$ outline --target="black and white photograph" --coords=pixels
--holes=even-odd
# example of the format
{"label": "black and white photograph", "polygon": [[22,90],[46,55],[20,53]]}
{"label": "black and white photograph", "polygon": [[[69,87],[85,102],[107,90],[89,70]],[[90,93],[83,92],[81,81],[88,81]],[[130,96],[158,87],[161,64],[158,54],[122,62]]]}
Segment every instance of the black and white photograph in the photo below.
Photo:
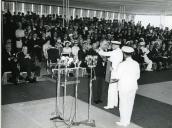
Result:
{"label": "black and white photograph", "polygon": [[172,128],[172,0],[4,0],[0,1],[1,9],[1,23],[0,27],[1,39],[1,52],[0,56],[1,64],[1,84],[0,88],[1,94],[1,128]]}

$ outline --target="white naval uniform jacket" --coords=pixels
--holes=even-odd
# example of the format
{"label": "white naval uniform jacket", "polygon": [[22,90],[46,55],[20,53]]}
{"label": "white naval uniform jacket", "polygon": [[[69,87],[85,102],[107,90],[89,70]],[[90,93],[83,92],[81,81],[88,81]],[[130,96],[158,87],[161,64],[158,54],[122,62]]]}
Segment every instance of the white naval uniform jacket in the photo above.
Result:
{"label": "white naval uniform jacket", "polygon": [[109,61],[113,62],[112,63],[111,80],[112,79],[116,78],[116,74],[118,66],[122,61],[123,59],[123,54],[121,49],[119,48],[116,49],[112,51],[106,52],[105,52],[102,50],[98,52],[100,54],[98,55],[105,56],[110,56]]}
{"label": "white naval uniform jacket", "polygon": [[123,62],[119,64],[117,71],[117,76],[116,76],[119,81],[118,82],[118,90],[122,92],[128,92],[133,90],[133,91],[138,89],[138,85],[137,81],[140,77],[140,69],[139,64],[130,57],[128,58]]}

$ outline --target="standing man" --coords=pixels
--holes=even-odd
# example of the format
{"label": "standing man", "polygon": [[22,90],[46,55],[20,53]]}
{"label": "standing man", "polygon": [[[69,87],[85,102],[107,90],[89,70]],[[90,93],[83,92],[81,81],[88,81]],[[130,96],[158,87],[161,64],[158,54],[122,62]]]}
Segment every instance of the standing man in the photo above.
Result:
{"label": "standing man", "polygon": [[[123,58],[123,54],[120,48],[121,42],[117,41],[111,41],[112,45],[112,50],[114,51],[104,52],[103,50],[99,50],[99,55],[104,56],[108,56],[110,57],[109,60],[110,61],[112,62],[111,73],[111,79],[114,79],[116,75],[118,65],[122,62]],[[108,93],[108,97],[107,106],[103,107],[106,109],[111,109],[115,107],[117,107],[118,103],[118,95],[117,82],[114,82],[109,84]]]}
{"label": "standing man", "polygon": [[129,125],[130,123],[132,113],[136,91],[138,88],[137,80],[140,78],[140,68],[138,63],[131,58],[132,54],[134,51],[134,49],[130,47],[126,46],[124,46],[123,45],[122,50],[124,54],[124,58],[125,60],[121,63],[119,65],[117,70],[117,74],[116,79],[118,79],[118,83],[119,97],[120,102],[119,103],[120,118],[120,122],[115,122],[120,126],[125,126],[125,127]]}
{"label": "standing man", "polygon": [[97,64],[95,68],[94,69],[95,73],[94,74],[96,78],[93,82],[93,99],[95,104],[103,103],[102,102],[102,93],[105,82],[105,77],[106,67],[105,63],[103,59],[97,52],[97,46],[98,48],[97,42],[94,42],[90,45],[92,45],[92,48],[88,51],[88,55],[98,56],[96,57],[98,57],[97,62]]}

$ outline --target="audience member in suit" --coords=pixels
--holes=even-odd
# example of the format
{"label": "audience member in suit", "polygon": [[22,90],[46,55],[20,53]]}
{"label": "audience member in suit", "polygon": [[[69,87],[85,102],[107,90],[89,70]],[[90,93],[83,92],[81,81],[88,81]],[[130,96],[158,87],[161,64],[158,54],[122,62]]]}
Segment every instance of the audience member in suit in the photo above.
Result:
{"label": "audience member in suit", "polygon": [[95,71],[95,78],[96,78],[93,82],[93,99],[96,104],[101,103],[102,101],[102,93],[105,82],[105,77],[106,67],[105,62],[104,62],[102,57],[97,53],[97,49],[98,47],[97,42],[93,42],[92,44],[92,48],[88,51],[88,55],[94,55],[98,57],[97,62],[97,64],[95,68],[94,67]]}
{"label": "audience member in suit", "polygon": [[133,54],[132,58],[139,63],[143,63],[144,62],[143,53],[141,49],[140,50],[140,46],[138,46],[134,49],[135,51]]}
{"label": "audience member in suit", "polygon": [[20,66],[20,71],[23,71],[27,72],[27,78],[25,78],[31,82],[35,82],[37,77],[40,75],[40,67],[35,65],[34,62],[31,57],[29,53],[28,52],[28,48],[27,46],[23,46],[22,51],[18,53],[17,58],[18,58],[18,62]]}
{"label": "audience member in suit", "polygon": [[165,43],[163,43],[159,51],[160,51],[161,58],[163,67],[165,68],[163,69],[167,69],[168,67],[168,62],[167,51],[168,51]]}
{"label": "audience member in suit", "polygon": [[37,33],[34,33],[32,37],[33,38],[29,40],[27,44],[28,48],[28,53],[33,57],[31,58],[36,59],[40,62],[41,62],[42,58],[42,44],[39,43],[41,43],[37,36]]}
{"label": "audience member in suit", "polygon": [[10,41],[9,43],[7,39],[7,42],[5,46],[5,50],[2,51],[2,75],[4,72],[11,71],[12,73],[12,77],[11,82],[15,83],[16,84],[18,80],[19,76],[19,69],[17,67],[17,60],[15,55],[16,54],[12,52],[12,47]]}
{"label": "audience member in suit", "polygon": [[48,61],[52,61],[50,62],[55,63],[58,61],[56,60],[60,58],[59,50],[54,46],[56,45],[52,45],[52,47],[47,50],[48,56]]}
{"label": "audience member in suit", "polygon": [[150,59],[157,64],[157,70],[160,70],[162,67],[162,61],[163,63],[162,57],[160,53],[160,47],[158,43],[155,43],[153,48],[151,52],[149,54]]}
{"label": "audience member in suit", "polygon": [[46,41],[46,37],[45,33],[42,33],[42,35],[40,39],[39,40],[39,44],[41,47],[42,48],[44,47],[42,46],[46,43],[47,39]]}
{"label": "audience member in suit", "polygon": [[78,52],[78,58],[80,62],[80,66],[83,67],[87,67],[87,65],[85,61],[85,57],[87,56],[87,44],[88,43],[84,42],[82,48],[80,48],[80,50]]}
{"label": "audience member in suit", "polygon": [[168,66],[172,64],[172,44],[169,44],[167,52],[167,57],[168,59],[167,60]]}

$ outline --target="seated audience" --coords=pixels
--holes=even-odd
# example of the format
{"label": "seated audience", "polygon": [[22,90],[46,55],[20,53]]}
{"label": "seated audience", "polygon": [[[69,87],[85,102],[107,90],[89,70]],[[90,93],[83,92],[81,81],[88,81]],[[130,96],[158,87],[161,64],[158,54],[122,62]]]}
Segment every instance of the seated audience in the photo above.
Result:
{"label": "seated audience", "polygon": [[[111,51],[112,49],[110,41],[114,39],[120,41],[122,45],[127,45],[131,46],[136,50],[133,54],[133,58],[142,65],[146,62],[147,66],[145,70],[150,71],[152,70],[152,62],[156,62],[158,66],[158,70],[170,67],[172,60],[172,52],[171,43],[172,37],[169,35],[172,35],[172,31],[168,28],[163,29],[149,25],[145,28],[140,22],[135,24],[133,21],[128,21],[122,20],[122,22],[117,20],[112,20],[114,21],[104,19],[92,18],[87,17],[79,18],[77,16],[70,19],[67,25],[66,21],[63,27],[63,18],[60,16],[53,14],[54,15],[41,16],[35,13],[28,13],[25,15],[20,13],[12,15],[9,11],[3,14],[3,36],[2,45],[7,39],[11,38],[12,48],[11,52],[18,52],[21,54],[23,53],[22,48],[26,45],[28,49],[28,53],[33,61],[32,63],[42,62],[42,57],[49,59],[48,55],[47,50],[53,46],[57,48],[59,53],[54,53],[56,57],[62,54],[60,53],[69,54],[73,57],[79,59],[81,66],[86,67],[85,57],[88,55],[88,51],[92,49],[91,43],[94,42],[94,48],[96,41],[98,46],[100,40],[108,40],[109,44],[107,51]],[[138,42],[145,42],[144,46],[140,46]],[[15,77],[19,77],[12,71]],[[104,57],[103,60],[107,60]],[[4,66],[5,62],[2,62]],[[3,52],[4,55],[4,49]],[[30,78],[30,72],[29,75]]]}
{"label": "seated audience", "polygon": [[140,49],[141,49],[143,54],[142,57],[144,58],[144,62],[148,65],[147,66],[145,70],[148,71],[153,71],[152,68],[152,60],[150,60],[148,56],[149,52],[150,52],[148,48],[145,47],[145,42],[140,42],[139,46],[140,44]]}
{"label": "seated audience", "polygon": [[78,53],[79,49],[78,42],[76,39],[74,42],[74,46],[72,48],[72,54],[75,59],[78,59]]}
{"label": "seated audience", "polygon": [[20,71],[23,72],[27,72],[27,75],[26,80],[28,80],[30,82],[36,82],[37,77],[41,76],[40,75],[40,67],[35,65],[34,62],[31,57],[29,53],[28,52],[28,48],[27,46],[23,46],[22,51],[17,54],[18,62],[18,63],[20,67]]}
{"label": "seated audience", "polygon": [[172,63],[172,44],[169,44],[169,46],[167,50],[167,59],[168,57],[167,61],[169,67]]}
{"label": "seated audience", "polygon": [[78,50],[78,59],[80,62],[80,66],[83,67],[87,67],[87,65],[85,61],[85,58],[87,55],[88,50],[87,52],[88,47],[87,49],[87,44],[85,41],[82,46],[82,48],[80,48],[79,52]]}
{"label": "seated audience", "polygon": [[16,84],[18,82],[19,74],[19,70],[17,66],[17,61],[16,54],[12,51],[12,47],[10,42],[7,42],[10,40],[7,40],[6,45],[5,43],[5,48],[2,52],[2,74],[5,72],[10,72],[8,71],[12,72],[12,76],[11,81],[12,82]]}
{"label": "seated audience", "polygon": [[50,43],[50,39],[47,39],[45,44],[43,46],[43,54],[46,60],[47,58],[48,60],[48,57],[47,50],[52,47]]}
{"label": "seated audience", "polygon": [[162,68],[162,57],[160,53],[160,47],[158,43],[155,43],[154,46],[153,50],[150,52],[149,56],[151,59],[151,60],[157,64],[157,70],[161,70]]}
{"label": "seated audience", "polygon": [[63,49],[63,52],[61,53],[68,54],[69,54],[69,57],[72,53],[72,50],[70,46],[70,42],[68,40],[67,42],[66,40],[65,45]]}

